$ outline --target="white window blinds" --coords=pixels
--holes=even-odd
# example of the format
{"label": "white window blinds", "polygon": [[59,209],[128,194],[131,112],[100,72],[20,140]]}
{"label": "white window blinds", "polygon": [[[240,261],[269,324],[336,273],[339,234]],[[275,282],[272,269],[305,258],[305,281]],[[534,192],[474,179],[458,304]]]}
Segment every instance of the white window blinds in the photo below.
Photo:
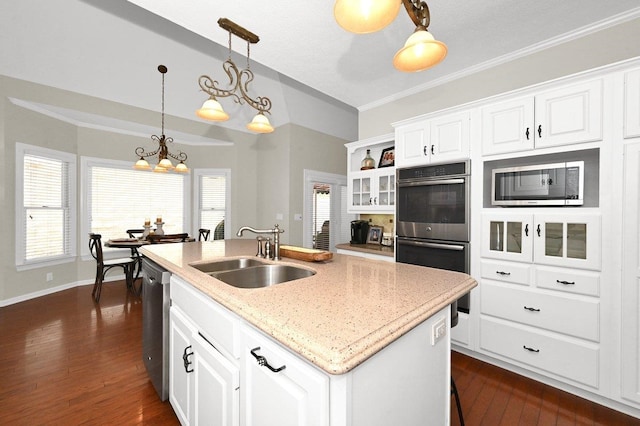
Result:
{"label": "white window blinds", "polygon": [[222,172],[203,172],[198,176],[199,182],[199,217],[198,219],[200,228],[206,228],[211,230],[211,239],[224,239],[224,226],[223,221],[226,215],[227,203],[228,172],[220,171]]}
{"label": "white window blinds", "polygon": [[165,174],[132,170],[130,164],[124,165],[117,164],[109,165],[105,161],[93,162],[89,161],[87,165],[88,181],[87,208],[89,215],[88,231],[101,234],[103,240],[126,237],[127,229],[142,229],[146,219],[150,219],[153,225],[157,217],[161,217],[164,224],[163,229],[165,233],[175,233],[188,232],[185,223],[185,180],[188,176],[170,173]]}
{"label": "white window blinds", "polygon": [[39,265],[46,262],[55,263],[75,256],[75,155],[16,143],[16,193],[17,214],[16,223],[16,263],[19,267],[31,265]]}

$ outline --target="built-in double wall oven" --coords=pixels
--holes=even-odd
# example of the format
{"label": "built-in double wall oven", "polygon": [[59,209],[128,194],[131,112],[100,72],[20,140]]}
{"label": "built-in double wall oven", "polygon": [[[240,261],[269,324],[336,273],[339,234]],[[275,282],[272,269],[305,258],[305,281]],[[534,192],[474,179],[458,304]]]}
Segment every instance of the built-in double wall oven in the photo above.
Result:
{"label": "built-in double wall oven", "polygon": [[[397,189],[396,194],[396,261],[399,262],[455,271],[469,273],[470,199],[470,160],[453,163],[432,165],[407,168],[398,168],[396,172]],[[469,313],[469,295],[467,294],[457,301],[452,312],[452,327],[457,321],[457,311]]]}

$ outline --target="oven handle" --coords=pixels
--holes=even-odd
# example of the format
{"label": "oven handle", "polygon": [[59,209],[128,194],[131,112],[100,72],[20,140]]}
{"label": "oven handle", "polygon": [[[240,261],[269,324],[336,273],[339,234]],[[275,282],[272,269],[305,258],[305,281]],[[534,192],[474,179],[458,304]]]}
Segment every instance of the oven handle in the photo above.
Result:
{"label": "oven handle", "polygon": [[401,187],[418,186],[429,186],[447,184],[464,184],[466,179],[460,178],[454,179],[432,180],[425,181],[427,180],[418,181],[406,182],[400,182],[397,184]]}
{"label": "oven handle", "polygon": [[404,240],[400,238],[397,240],[398,244],[430,248],[441,249],[456,251],[462,251],[466,248],[461,245],[449,244],[433,243],[421,242],[410,240]]}

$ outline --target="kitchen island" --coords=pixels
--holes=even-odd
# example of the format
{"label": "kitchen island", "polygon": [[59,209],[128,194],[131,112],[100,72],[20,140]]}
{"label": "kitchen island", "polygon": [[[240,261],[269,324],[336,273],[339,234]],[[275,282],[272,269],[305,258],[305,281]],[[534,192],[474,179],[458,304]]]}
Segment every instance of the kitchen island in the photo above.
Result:
{"label": "kitchen island", "polygon": [[[274,352],[264,361],[278,366],[278,359],[294,354],[313,372],[318,391],[309,402],[320,416],[308,416],[312,424],[384,424],[392,419],[396,424],[418,424],[429,419],[435,424],[448,423],[449,391],[449,304],[476,286],[475,280],[465,274],[438,270],[411,265],[375,261],[347,255],[335,255],[331,261],[311,263],[284,258],[277,263],[294,265],[315,271],[313,276],[260,289],[238,289],[207,275],[190,265],[223,258],[252,257],[256,250],[256,240],[226,240],[221,241],[149,246],[142,249],[142,253],[181,279],[175,289],[189,287],[216,305],[227,318],[235,318],[240,337],[220,338],[199,331],[206,341],[228,357],[240,372],[242,407],[249,407],[240,414],[244,424],[259,424],[257,390],[262,382],[254,382],[254,390],[245,380],[259,374],[251,370],[262,355],[249,341],[253,338],[263,338],[262,351],[273,342]],[[184,306],[183,313],[189,314],[188,304],[173,300],[174,284],[172,280],[172,310]],[[185,350],[178,367],[188,370],[189,351]],[[294,374],[296,360],[290,360],[282,374]],[[292,424],[300,423],[304,410],[298,411]],[[209,316],[200,321],[206,329]],[[221,340],[222,350],[216,346],[216,340]],[[194,310],[193,317],[200,315],[194,304]],[[437,328],[438,338],[432,337]],[[231,343],[225,348],[224,339]],[[305,400],[298,395],[296,401]],[[278,355],[278,347],[284,350]]]}

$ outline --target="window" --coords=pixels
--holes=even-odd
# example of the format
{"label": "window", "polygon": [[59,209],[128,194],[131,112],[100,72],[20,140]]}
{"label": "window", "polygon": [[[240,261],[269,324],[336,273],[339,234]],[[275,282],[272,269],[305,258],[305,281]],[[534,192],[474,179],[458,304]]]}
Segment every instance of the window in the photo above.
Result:
{"label": "window", "polygon": [[75,240],[76,204],[76,155],[18,143],[16,147],[16,263],[18,270],[28,269],[72,261],[76,254]]}
{"label": "window", "polygon": [[198,228],[204,228],[212,230],[210,239],[224,239],[228,234],[231,224],[225,219],[230,217],[228,210],[230,189],[230,169],[199,169],[194,172],[196,185],[195,193],[197,194],[198,202],[194,220]]}
{"label": "window", "polygon": [[150,219],[153,224],[159,216],[164,223],[163,228],[165,233],[179,233],[188,231],[189,175],[173,173],[157,173],[133,170],[132,162],[128,162],[82,157],[83,190],[85,201],[83,207],[83,227],[84,235],[93,232],[101,234],[103,240],[126,237],[126,229],[141,229],[146,219]]}

